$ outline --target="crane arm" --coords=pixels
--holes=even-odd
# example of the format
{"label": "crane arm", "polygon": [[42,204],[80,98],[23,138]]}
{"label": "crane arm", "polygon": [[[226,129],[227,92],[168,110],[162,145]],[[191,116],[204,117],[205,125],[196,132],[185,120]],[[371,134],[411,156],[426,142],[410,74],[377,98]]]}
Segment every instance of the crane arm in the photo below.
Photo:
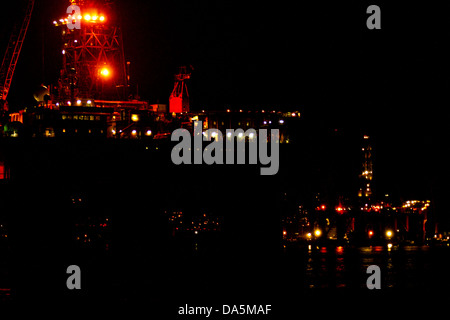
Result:
{"label": "crane arm", "polygon": [[14,31],[11,35],[0,69],[0,103],[5,105],[5,101],[8,95],[12,80],[13,75],[27,30],[31,17],[32,12],[34,5],[35,0],[29,0],[26,11],[25,16],[18,34]]}

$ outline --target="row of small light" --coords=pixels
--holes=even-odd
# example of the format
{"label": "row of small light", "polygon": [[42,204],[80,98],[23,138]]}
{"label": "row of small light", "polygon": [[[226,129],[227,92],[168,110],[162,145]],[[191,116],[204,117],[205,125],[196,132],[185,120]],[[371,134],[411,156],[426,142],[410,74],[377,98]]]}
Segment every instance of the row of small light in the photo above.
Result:
{"label": "row of small light", "polygon": [[[152,131],[150,130],[146,130],[145,133],[146,136],[150,136],[152,135]],[[131,133],[132,136],[136,136],[137,134],[137,130],[132,130]],[[117,135],[115,134],[117,133],[115,129],[111,129],[113,130],[111,131],[113,135]],[[123,130],[119,130],[119,134],[122,134],[123,132]]]}
{"label": "row of small light", "polygon": [[60,21],[53,21],[54,26],[64,25],[69,23],[69,21],[73,23],[77,20],[82,20],[90,22],[95,22],[97,21],[104,22],[106,18],[105,17],[104,15],[93,15],[87,14],[83,15],[79,14],[77,17],[69,15],[68,18],[60,19],[58,20]]}
{"label": "row of small light", "polygon": [[[272,110],[273,111],[267,111],[267,113],[271,113],[282,114],[283,116],[290,117],[300,117],[300,112],[297,111],[293,112],[284,112]],[[227,109],[226,112],[228,113],[233,112],[237,112],[237,111],[229,109]],[[260,112],[262,113],[266,113],[265,109],[260,111],[254,111],[256,113]],[[240,113],[245,112],[241,109],[239,109],[239,111]],[[246,111],[249,113],[253,112],[250,110]],[[205,110],[202,110],[202,112],[205,112]]]}
{"label": "row of small light", "polygon": [[[388,229],[385,233],[386,237],[388,240],[392,238],[394,236],[394,232],[393,231]],[[322,231],[318,228],[317,227],[314,231],[314,236],[316,237],[320,237],[322,235]],[[373,234],[374,236],[374,232],[373,230],[369,230],[368,233],[369,238],[372,238]],[[311,239],[313,235],[313,233],[310,232],[306,234],[306,238],[309,239]],[[283,230],[283,236],[285,236],[287,235],[287,231],[285,230]]]}
{"label": "row of small light", "polygon": [[[77,99],[76,104],[77,106],[81,106],[82,104],[82,100]],[[86,103],[87,106],[92,106],[92,102],[91,100],[87,100]],[[72,104],[70,100],[69,99],[66,103],[66,105],[71,106]],[[55,105],[58,107],[60,106],[60,104],[58,101]]]}

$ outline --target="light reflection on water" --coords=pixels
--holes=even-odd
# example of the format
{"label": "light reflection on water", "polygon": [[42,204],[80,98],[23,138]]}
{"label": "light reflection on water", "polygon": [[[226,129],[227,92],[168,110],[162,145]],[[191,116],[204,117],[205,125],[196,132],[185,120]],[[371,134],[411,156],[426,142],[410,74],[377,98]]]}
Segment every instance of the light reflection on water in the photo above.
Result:
{"label": "light reflection on water", "polygon": [[[380,266],[383,288],[409,288],[426,287],[431,274],[435,271],[432,262],[434,258],[430,253],[430,246],[406,246],[399,248],[395,246],[391,249],[383,246],[358,247],[357,248],[341,247],[314,247],[310,250],[304,250],[303,254],[298,252],[299,256],[293,263],[298,263],[298,269],[303,269],[304,274],[303,285],[306,289],[335,288],[366,288],[366,282],[368,275],[366,271],[368,266],[373,265]],[[293,253],[287,252],[288,256]]]}

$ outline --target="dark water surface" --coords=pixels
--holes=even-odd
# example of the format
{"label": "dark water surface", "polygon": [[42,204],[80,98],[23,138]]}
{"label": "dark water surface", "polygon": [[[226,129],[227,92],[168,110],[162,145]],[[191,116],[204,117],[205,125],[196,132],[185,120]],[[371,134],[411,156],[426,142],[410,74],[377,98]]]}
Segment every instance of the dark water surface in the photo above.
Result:
{"label": "dark water surface", "polygon": [[[138,144],[109,143],[100,148],[99,144],[71,143],[17,144],[4,151],[4,160],[10,165],[12,180],[0,183],[0,304],[28,306],[35,303],[45,306],[62,306],[84,310],[94,309],[109,310],[119,306],[132,310],[145,310],[144,318],[176,319],[178,307],[186,304],[219,307],[223,304],[272,304],[272,319],[342,316],[360,318],[370,315],[411,317],[419,311],[431,316],[439,307],[446,307],[439,299],[448,299],[450,248],[437,246],[393,246],[390,251],[386,246],[360,247],[343,246],[311,247],[294,245],[281,248],[280,214],[286,182],[297,192],[298,179],[285,172],[276,177],[260,177],[258,168],[239,167],[209,168],[179,168],[170,164],[170,149],[154,149]],[[223,217],[224,226],[221,232],[204,235],[173,236],[168,228],[166,209],[194,213],[213,212]],[[68,265],[78,265],[81,269],[81,290],[67,290]],[[378,265],[381,271],[381,290],[367,290],[368,265]],[[212,319],[226,319],[224,315]]]}

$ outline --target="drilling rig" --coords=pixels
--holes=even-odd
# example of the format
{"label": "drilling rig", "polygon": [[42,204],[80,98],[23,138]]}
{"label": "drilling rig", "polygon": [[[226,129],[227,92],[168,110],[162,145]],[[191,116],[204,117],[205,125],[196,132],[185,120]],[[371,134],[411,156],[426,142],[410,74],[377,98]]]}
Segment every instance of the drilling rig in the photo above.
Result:
{"label": "drilling rig", "polygon": [[[54,26],[61,28],[62,42],[61,54],[63,62],[57,89],[53,93],[56,99],[62,101],[70,101],[72,105],[79,99],[99,99],[122,100],[127,98],[127,80],[121,29],[119,28],[111,2],[106,0],[102,1],[80,0],[72,1],[66,17],[53,21]],[[72,6],[78,10],[72,10]]]}
{"label": "drilling rig", "polygon": [[[44,95],[34,95],[39,104],[22,112],[25,134],[32,137],[81,136],[100,136],[114,138],[150,138],[152,134],[154,111],[145,101],[135,100],[128,100],[128,83],[127,66],[129,62],[125,63],[122,35],[113,1],[103,0],[72,0],[68,5],[66,12],[58,19],[53,21],[53,25],[59,29],[62,38],[60,51],[62,65],[57,83],[50,86],[49,91],[43,90]],[[15,115],[10,115],[12,120]]]}

